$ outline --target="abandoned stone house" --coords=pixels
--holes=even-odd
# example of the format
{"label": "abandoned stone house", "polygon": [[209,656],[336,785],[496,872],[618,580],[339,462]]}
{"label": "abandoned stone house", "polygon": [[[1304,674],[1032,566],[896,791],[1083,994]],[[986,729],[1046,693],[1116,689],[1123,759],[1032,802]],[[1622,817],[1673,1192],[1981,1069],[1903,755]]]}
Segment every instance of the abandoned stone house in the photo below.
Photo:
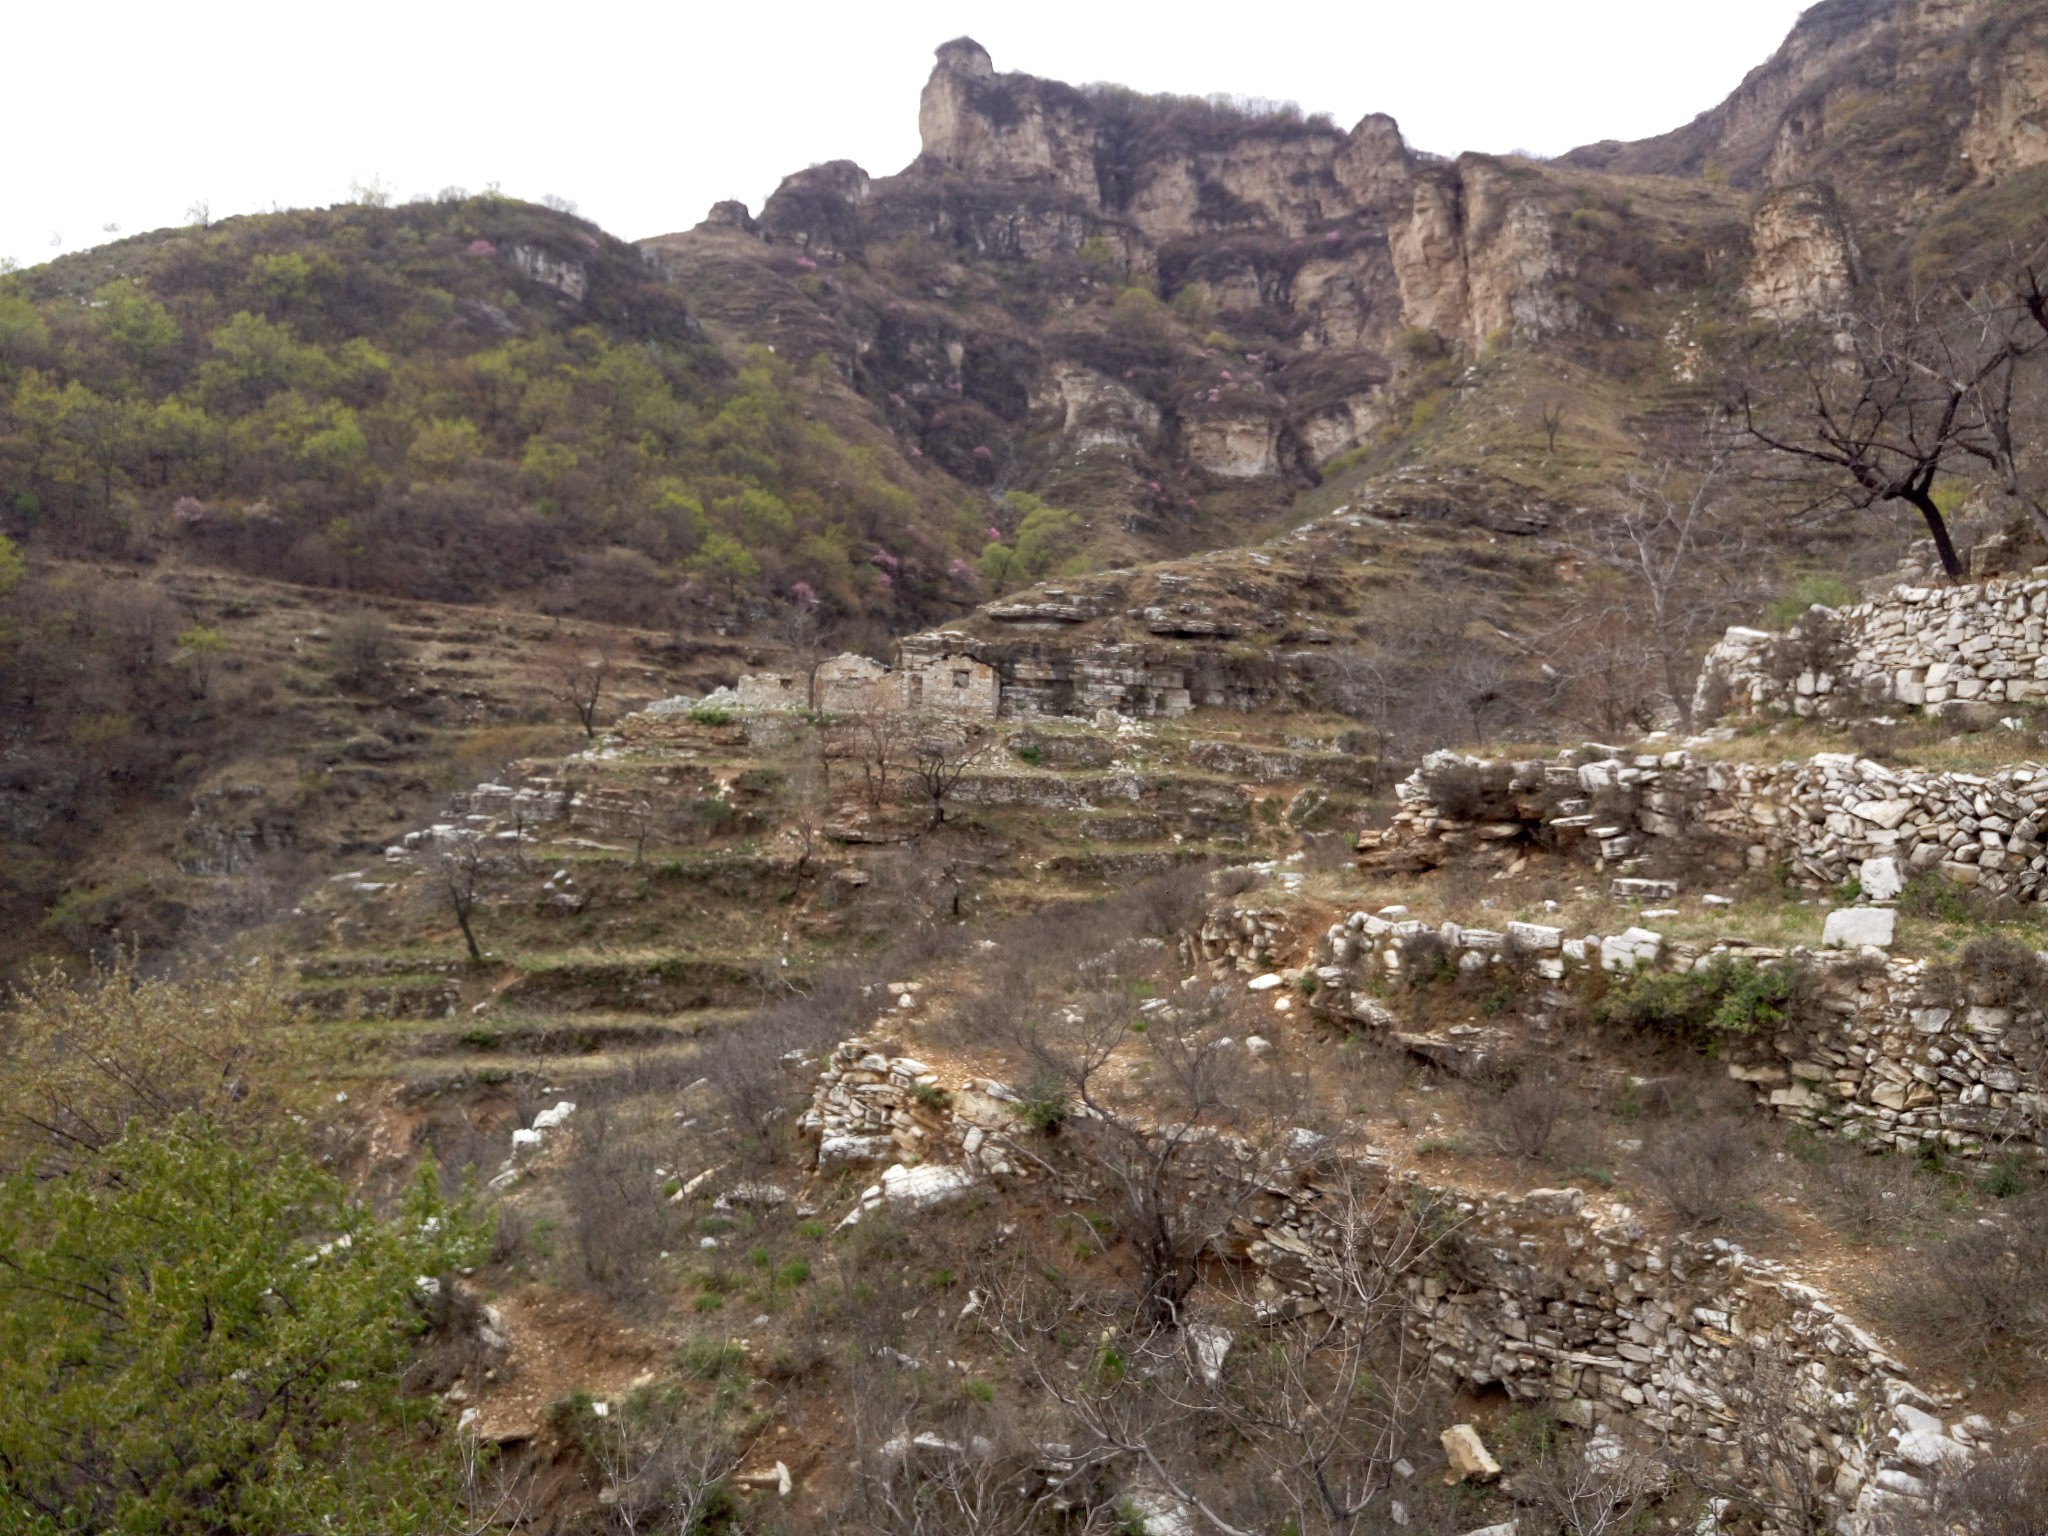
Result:
{"label": "abandoned stone house", "polygon": [[909,712],[925,711],[972,719],[996,719],[1000,703],[1000,683],[994,667],[968,656],[948,653],[896,671],[867,657],[848,653],[821,663],[808,681],[802,674],[750,674],[739,679],[736,690],[741,709],[766,710],[812,707],[831,714],[854,714],[876,709]]}

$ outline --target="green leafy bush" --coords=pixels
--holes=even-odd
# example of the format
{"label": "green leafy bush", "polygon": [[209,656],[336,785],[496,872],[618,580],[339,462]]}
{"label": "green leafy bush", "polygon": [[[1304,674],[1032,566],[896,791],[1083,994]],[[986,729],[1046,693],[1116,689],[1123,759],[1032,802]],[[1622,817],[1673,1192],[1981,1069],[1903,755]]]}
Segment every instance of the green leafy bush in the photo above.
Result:
{"label": "green leafy bush", "polygon": [[397,1396],[396,1384],[413,1339],[425,1329],[431,1297],[418,1281],[478,1258],[483,1234],[465,1211],[441,1202],[432,1169],[424,1170],[395,1219],[379,1220],[304,1153],[242,1147],[190,1114],[159,1130],[138,1129],[57,1178],[25,1166],[0,1189],[0,1527],[28,1531],[419,1530],[446,1528],[455,1484],[451,1436],[421,1440],[434,1414]]}
{"label": "green leafy bush", "polygon": [[1613,984],[1597,1003],[1596,1015],[1601,1022],[1679,1040],[1696,1048],[1710,1050],[1725,1039],[1749,1036],[1760,1026],[1781,1022],[1794,991],[1795,975],[1789,967],[1724,956],[1716,957],[1705,969],[1682,972],[1642,971]]}

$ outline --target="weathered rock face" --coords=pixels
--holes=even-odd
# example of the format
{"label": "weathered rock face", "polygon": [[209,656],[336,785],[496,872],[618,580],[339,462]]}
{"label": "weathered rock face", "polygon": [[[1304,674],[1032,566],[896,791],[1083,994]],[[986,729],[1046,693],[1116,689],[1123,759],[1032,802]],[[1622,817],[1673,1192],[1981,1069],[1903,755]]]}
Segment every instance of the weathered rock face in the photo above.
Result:
{"label": "weathered rock face", "polygon": [[2011,29],[2003,47],[1974,61],[1970,76],[1978,91],[1975,110],[1963,138],[1962,152],[1977,175],[1995,180],[2048,162],[2048,13],[2037,11],[2030,15],[2017,15],[1997,25]]}
{"label": "weathered rock face", "polygon": [[1531,340],[1574,328],[1584,318],[1580,307],[1557,286],[1568,267],[1558,248],[1550,215],[1528,181],[1487,156],[1464,156],[1452,167],[1435,167],[1416,175],[1410,217],[1393,231],[1390,243],[1406,321],[1412,326],[1429,329],[1469,354],[1499,335]]}
{"label": "weathered rock face", "polygon": [[988,52],[970,39],[962,38],[942,46],[920,102],[919,127],[924,161],[934,169],[997,181],[1020,180],[1043,182],[1087,204],[1096,201],[1095,125],[1086,100],[1072,88],[1019,75],[997,75]]}
{"label": "weathered rock face", "polygon": [[1044,390],[1033,402],[1033,407],[1058,416],[1064,450],[1077,455],[1100,449],[1122,452],[1149,452],[1158,446],[1162,418],[1159,407],[1135,391],[1096,370],[1061,361],[1050,366]]}
{"label": "weathered rock face", "polygon": [[1744,287],[1744,298],[1756,313],[1784,324],[1840,315],[1858,280],[1858,254],[1832,189],[1824,184],[1808,184],[1772,191],[1761,200],[1752,219],[1752,262]]}

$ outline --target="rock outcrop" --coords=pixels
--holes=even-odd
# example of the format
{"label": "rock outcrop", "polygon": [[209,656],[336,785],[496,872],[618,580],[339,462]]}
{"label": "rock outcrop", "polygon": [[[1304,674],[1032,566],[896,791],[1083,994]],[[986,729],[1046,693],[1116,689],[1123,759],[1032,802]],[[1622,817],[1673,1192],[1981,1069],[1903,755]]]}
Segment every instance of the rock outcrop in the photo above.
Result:
{"label": "rock outcrop", "polygon": [[1745,299],[1755,313],[1783,324],[1841,315],[1858,281],[1858,254],[1832,188],[1824,184],[1805,184],[1771,191],[1760,200],[1751,222],[1752,262],[1743,289]]}

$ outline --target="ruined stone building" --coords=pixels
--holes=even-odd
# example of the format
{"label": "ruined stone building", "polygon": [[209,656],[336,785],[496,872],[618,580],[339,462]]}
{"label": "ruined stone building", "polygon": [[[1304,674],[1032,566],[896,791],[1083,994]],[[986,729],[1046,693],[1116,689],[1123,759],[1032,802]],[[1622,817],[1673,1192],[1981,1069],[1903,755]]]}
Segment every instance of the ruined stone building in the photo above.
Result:
{"label": "ruined stone building", "polygon": [[740,708],[755,711],[811,707],[830,714],[857,714],[876,709],[909,712],[931,712],[964,719],[994,720],[1000,708],[1000,683],[995,668],[968,655],[951,653],[916,660],[896,670],[864,656],[848,653],[821,663],[808,681],[800,674],[751,674],[741,677],[735,690]]}

